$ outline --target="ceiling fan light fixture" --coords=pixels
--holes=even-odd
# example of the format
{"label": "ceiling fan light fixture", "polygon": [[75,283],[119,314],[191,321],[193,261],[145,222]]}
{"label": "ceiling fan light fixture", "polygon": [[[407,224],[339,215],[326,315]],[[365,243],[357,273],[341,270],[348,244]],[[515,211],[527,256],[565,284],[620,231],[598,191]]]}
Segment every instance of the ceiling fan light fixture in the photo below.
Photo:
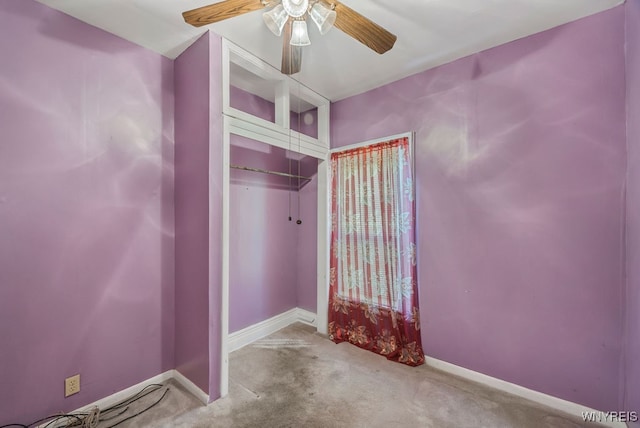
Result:
{"label": "ceiling fan light fixture", "polygon": [[281,3],[279,4],[271,10],[263,14],[263,19],[265,23],[269,29],[274,35],[279,36],[281,35],[284,27],[288,19],[288,15]]}
{"label": "ceiling fan light fixture", "polygon": [[335,11],[330,9],[318,2],[310,10],[309,14],[312,19],[317,26],[321,34],[322,35],[326,34],[333,26],[335,22],[337,15]]}
{"label": "ceiling fan light fixture", "polygon": [[293,46],[307,46],[311,44],[308,34],[307,26],[306,21],[302,20],[295,20],[292,24],[292,32],[290,44]]}
{"label": "ceiling fan light fixture", "polygon": [[282,0],[282,4],[284,8],[288,15],[294,18],[299,18],[303,16],[307,11],[309,7],[309,0]]}

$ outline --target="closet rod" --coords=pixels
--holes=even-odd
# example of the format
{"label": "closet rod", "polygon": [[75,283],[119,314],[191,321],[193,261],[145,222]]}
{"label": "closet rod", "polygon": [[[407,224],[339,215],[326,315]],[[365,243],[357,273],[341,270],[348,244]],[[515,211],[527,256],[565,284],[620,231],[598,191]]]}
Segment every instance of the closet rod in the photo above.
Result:
{"label": "closet rod", "polygon": [[304,180],[311,181],[311,178],[302,176],[285,173],[274,171],[265,170],[256,168],[247,167],[235,165],[230,165],[230,168],[249,171],[262,173],[275,175],[294,178],[299,178]]}

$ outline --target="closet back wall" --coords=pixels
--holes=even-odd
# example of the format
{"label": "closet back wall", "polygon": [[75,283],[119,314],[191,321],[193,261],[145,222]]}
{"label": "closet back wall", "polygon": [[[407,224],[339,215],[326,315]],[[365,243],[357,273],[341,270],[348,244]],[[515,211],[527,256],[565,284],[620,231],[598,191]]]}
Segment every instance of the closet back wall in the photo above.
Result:
{"label": "closet back wall", "polygon": [[[17,422],[26,423],[53,413],[72,410],[174,368],[173,89],[173,64],[170,60],[31,0],[4,0],[0,2],[0,315],[0,425]],[[82,377],[81,393],[64,399],[64,379],[77,373]]]}
{"label": "closet back wall", "polygon": [[[296,224],[297,204],[297,192],[287,190],[288,179],[260,173],[231,169],[230,198],[230,247],[229,296],[230,301],[229,316],[229,331],[232,333],[296,307],[297,303],[297,234],[300,226]],[[249,149],[247,139],[231,135],[231,164],[287,172],[288,162],[284,157]],[[269,150],[271,146],[253,141],[254,145]],[[293,219],[288,221],[290,200]]]}
{"label": "closet back wall", "polygon": [[317,313],[317,230],[318,185],[317,176],[314,176],[312,181],[300,190],[300,205],[301,219],[304,221],[298,230],[297,241],[297,264],[298,268],[297,291],[297,306],[302,309],[306,310],[313,313]]}

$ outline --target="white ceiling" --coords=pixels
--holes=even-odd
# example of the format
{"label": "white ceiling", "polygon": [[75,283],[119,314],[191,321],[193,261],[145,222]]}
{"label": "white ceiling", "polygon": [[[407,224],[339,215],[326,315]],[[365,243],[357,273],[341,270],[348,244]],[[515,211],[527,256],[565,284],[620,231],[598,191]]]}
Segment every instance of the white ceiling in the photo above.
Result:
{"label": "white ceiling", "polygon": [[[383,55],[377,54],[335,28],[323,37],[311,22],[309,28],[312,45],[303,49],[302,71],[294,77],[330,100],[336,101],[462,57],[608,9],[624,2],[622,0],[341,0],[345,4],[398,36],[395,47]],[[183,11],[218,2],[214,0],[37,0],[88,23],[171,58],[175,58],[208,28],[280,69],[281,40],[270,32],[263,23],[260,10],[198,29],[184,23],[181,15]]]}

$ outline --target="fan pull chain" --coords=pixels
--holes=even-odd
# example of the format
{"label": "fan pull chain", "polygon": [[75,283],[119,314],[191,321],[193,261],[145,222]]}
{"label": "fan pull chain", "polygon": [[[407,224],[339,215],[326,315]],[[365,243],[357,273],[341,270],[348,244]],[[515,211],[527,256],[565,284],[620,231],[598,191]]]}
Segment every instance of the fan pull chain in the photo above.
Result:
{"label": "fan pull chain", "polygon": [[292,182],[291,177],[291,160],[290,156],[288,160],[289,168],[288,166],[289,171],[289,175],[288,179],[289,183],[288,190],[288,220],[292,222],[291,203],[291,186]]}
{"label": "fan pull chain", "polygon": [[[291,223],[292,219],[292,206],[291,208],[292,202],[291,196],[292,188],[292,182],[291,173],[292,175],[291,153],[289,153],[288,160],[288,171],[289,175],[288,180],[289,181],[288,192],[289,214],[288,219]],[[289,123],[289,152],[291,152],[292,143],[291,127]],[[292,59],[290,57],[288,58],[289,64],[289,68],[291,68]],[[291,25],[291,22],[287,22],[286,26]]]}
{"label": "fan pull chain", "polygon": [[[301,174],[301,158],[299,155],[297,164],[298,168],[297,176],[298,184],[297,186],[298,190],[297,194],[298,200],[297,208],[298,212],[298,219],[296,223],[299,225],[303,224],[300,218],[301,206],[301,195],[300,197],[301,189],[301,184],[300,180]],[[298,80],[298,107],[297,109],[298,113],[297,117],[298,125],[298,152],[300,155],[301,145],[301,122],[300,118],[301,112],[300,113],[301,108],[300,89],[300,83]]]}
{"label": "fan pull chain", "polygon": [[[292,175],[291,157],[289,154],[288,159],[288,183],[289,181],[288,190],[288,220],[292,222],[292,206],[291,208],[292,202],[291,194],[292,188],[292,179],[291,175]],[[291,130],[289,130],[289,151],[291,151]]]}

